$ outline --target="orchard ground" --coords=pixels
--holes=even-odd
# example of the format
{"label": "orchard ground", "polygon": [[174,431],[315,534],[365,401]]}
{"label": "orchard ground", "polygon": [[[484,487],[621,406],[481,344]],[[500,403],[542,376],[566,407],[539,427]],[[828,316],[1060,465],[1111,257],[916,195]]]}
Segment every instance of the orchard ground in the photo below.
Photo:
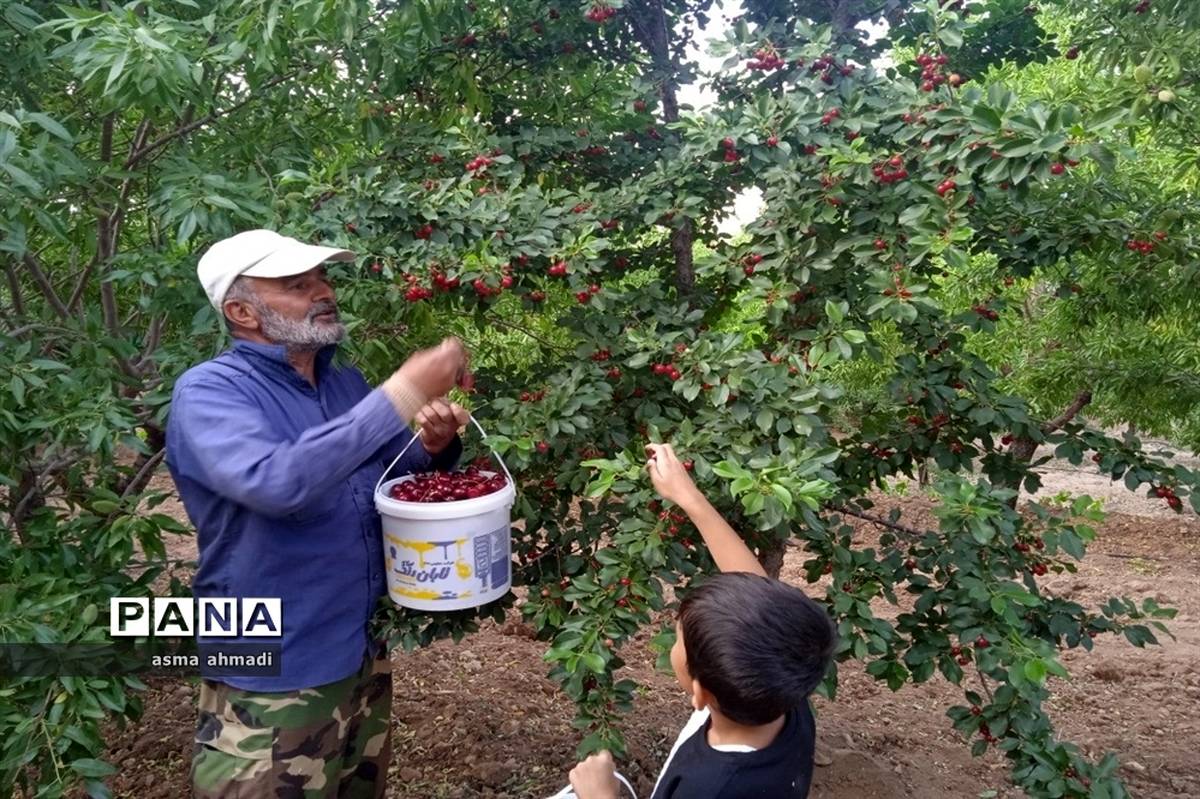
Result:
{"label": "orchard ground", "polygon": [[[1060,733],[1094,755],[1114,750],[1124,763],[1122,775],[1135,796],[1175,799],[1200,795],[1200,573],[1200,518],[1171,513],[1162,501],[1137,496],[1087,470],[1054,461],[1042,468],[1046,495],[1065,490],[1104,499],[1110,514],[1079,573],[1043,577],[1047,590],[1095,606],[1111,595],[1150,597],[1180,610],[1161,646],[1139,650],[1114,637],[1099,638],[1094,652],[1067,652],[1063,659],[1073,679],[1052,685],[1051,714]],[[408,799],[545,797],[564,786],[578,737],[570,725],[573,706],[545,675],[544,648],[513,610],[503,625],[489,624],[457,646],[447,640],[410,655],[394,653],[393,758],[389,796]],[[962,699],[957,688],[938,679],[894,694],[852,662],[843,665],[838,702],[817,701],[820,739],[834,762],[817,770],[813,799],[867,799],[1018,796],[1007,784],[1008,768],[998,752],[973,759],[951,728],[944,710]],[[119,767],[112,784],[116,796],[143,799],[186,796],[197,688],[195,684],[152,680],[143,721],[109,735],[106,758]],[[625,722],[631,757],[620,766],[645,797],[689,709],[673,676],[656,671],[648,640],[659,625],[652,625],[624,647],[629,673],[645,687]],[[875,496],[881,508],[902,507],[907,525],[934,525],[929,501],[910,485],[906,496]],[[803,552],[792,548],[785,563],[782,578],[802,585]],[[194,540],[183,537],[172,542],[172,558],[195,558]],[[857,522],[857,544],[870,547],[877,533],[869,522]],[[182,509],[173,502],[167,506],[182,518]]]}

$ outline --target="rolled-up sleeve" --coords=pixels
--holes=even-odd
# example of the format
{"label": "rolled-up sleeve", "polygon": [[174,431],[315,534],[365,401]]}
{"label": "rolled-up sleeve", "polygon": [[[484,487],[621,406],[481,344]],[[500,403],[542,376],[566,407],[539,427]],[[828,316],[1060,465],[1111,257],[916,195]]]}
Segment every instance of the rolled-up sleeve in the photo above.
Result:
{"label": "rolled-up sleeve", "polygon": [[[311,501],[345,479],[385,443],[410,434],[384,393],[375,389],[346,412],[322,424],[307,429],[295,440],[286,440],[272,433],[256,400],[240,392],[234,382],[199,380],[178,384],[173,396],[168,445],[179,473],[244,506],[264,515],[278,517],[299,511]],[[428,456],[417,442],[411,451],[413,463]]]}

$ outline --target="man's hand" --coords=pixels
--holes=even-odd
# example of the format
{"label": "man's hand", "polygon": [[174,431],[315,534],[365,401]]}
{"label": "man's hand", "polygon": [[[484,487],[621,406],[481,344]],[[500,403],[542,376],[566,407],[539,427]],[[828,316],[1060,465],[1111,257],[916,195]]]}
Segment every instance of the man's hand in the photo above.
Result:
{"label": "man's hand", "polygon": [[414,422],[419,425],[422,444],[429,455],[436,455],[445,449],[454,439],[459,429],[469,422],[468,412],[457,404],[448,402],[442,399],[434,399],[422,408],[414,418]]}
{"label": "man's hand", "polygon": [[663,498],[674,501],[677,505],[684,506],[701,496],[699,491],[669,444],[650,444],[645,448],[648,456],[647,469],[652,483],[655,489]]}
{"label": "man's hand", "polygon": [[414,389],[426,398],[442,397],[457,385],[469,388],[471,383],[471,377],[468,369],[469,359],[465,349],[457,338],[450,337],[443,340],[439,346],[417,352],[410,356],[400,368],[397,373],[410,383]]}
{"label": "man's hand", "polygon": [[569,774],[570,783],[578,799],[619,799],[620,786],[616,778],[614,762],[610,751],[603,750],[578,764]]}

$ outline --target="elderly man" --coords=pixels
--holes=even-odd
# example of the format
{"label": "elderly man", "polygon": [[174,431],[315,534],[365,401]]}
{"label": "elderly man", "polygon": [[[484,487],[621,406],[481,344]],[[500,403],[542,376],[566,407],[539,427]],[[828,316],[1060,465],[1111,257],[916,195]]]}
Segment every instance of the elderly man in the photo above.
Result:
{"label": "elderly man", "polygon": [[214,244],[200,260],[197,273],[211,302],[224,318],[233,338],[232,349],[187,371],[175,385],[167,436],[169,468],[198,535],[199,565],[193,584],[196,597],[280,597],[282,608],[282,648],[279,676],[223,676],[202,682],[192,781],[198,798],[383,796],[390,751],[391,672],[387,652],[369,636],[368,621],[385,585],[380,523],[373,504],[373,488],[387,465],[413,436],[407,425],[416,421],[420,440],[409,449],[397,470],[412,473],[453,466],[462,451],[456,432],[468,419],[463,409],[442,397],[466,376],[466,355],[457,339],[417,353],[373,391],[358,369],[331,362],[345,331],[323,263],[354,259],[349,251],[310,245],[267,230],[252,230]]}

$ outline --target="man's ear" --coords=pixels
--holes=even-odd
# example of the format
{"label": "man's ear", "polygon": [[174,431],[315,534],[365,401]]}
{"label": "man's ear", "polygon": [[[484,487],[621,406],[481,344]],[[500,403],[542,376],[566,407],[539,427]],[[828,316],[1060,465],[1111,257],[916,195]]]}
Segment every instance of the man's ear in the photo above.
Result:
{"label": "man's ear", "polygon": [[714,705],[713,697],[703,686],[698,679],[692,678],[690,695],[693,708],[698,711],[710,706]]}
{"label": "man's ear", "polygon": [[236,299],[228,299],[223,304],[222,309],[228,324],[232,327],[244,328],[257,331],[260,327],[260,322],[257,315],[257,311],[247,302]]}

